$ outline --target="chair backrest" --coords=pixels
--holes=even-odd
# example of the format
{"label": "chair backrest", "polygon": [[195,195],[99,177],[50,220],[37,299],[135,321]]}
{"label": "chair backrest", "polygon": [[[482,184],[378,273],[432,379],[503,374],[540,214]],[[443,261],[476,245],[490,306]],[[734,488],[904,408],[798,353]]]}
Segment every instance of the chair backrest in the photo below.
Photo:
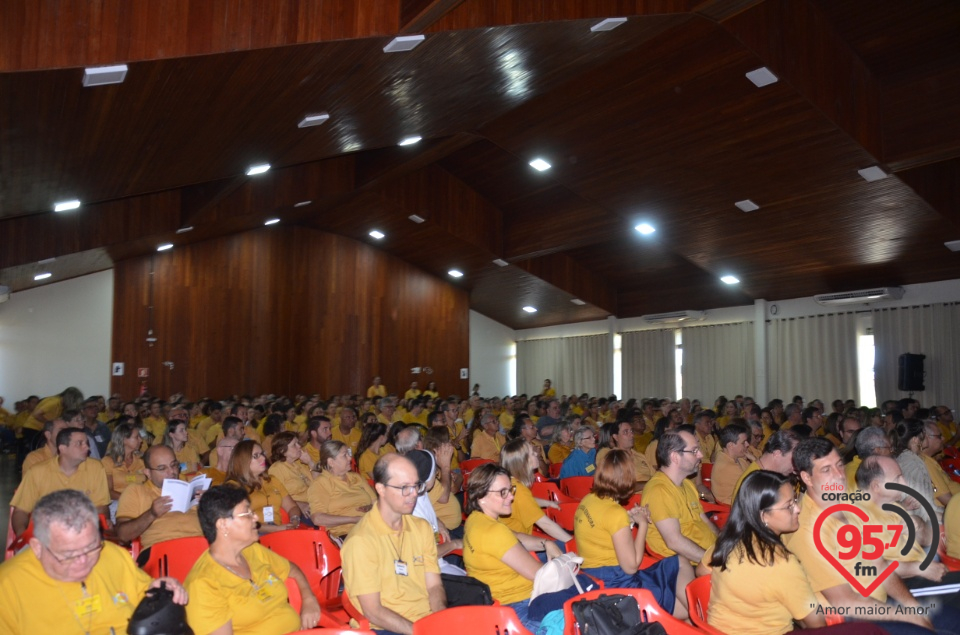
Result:
{"label": "chair backrest", "polygon": [[198,559],[208,547],[206,539],[201,536],[192,536],[159,542],[150,547],[150,557],[142,569],[154,578],[168,576],[173,577],[182,583]]}
{"label": "chair backrest", "polygon": [[351,601],[345,592],[341,597],[342,599],[342,606],[348,617],[354,620],[363,628],[369,628],[369,622],[355,605]]}
{"label": "chair backrest", "polygon": [[700,502],[704,510],[704,511],[711,519],[718,528],[722,528],[728,520],[732,509],[730,505],[719,503]]}
{"label": "chair backrest", "polygon": [[302,604],[302,595],[296,582],[292,576],[288,576],[284,582],[288,592],[288,601],[292,608],[299,614]]}
{"label": "chair backrest", "polygon": [[311,588],[323,607],[338,604],[339,589],[342,570],[342,564],[339,547],[335,544],[324,529],[297,529],[271,533],[261,537],[261,544],[298,565],[305,575]]}
{"label": "chair backrest", "polygon": [[22,534],[18,537],[14,534],[12,524],[12,519],[14,507],[11,505],[8,526],[8,532],[5,553],[5,561],[13,557],[27,545],[33,534],[33,522],[32,515],[27,527]]}
{"label": "chair backrest", "polygon": [[703,635],[701,631],[675,618],[659,606],[650,591],[646,589],[598,589],[581,594],[567,600],[563,606],[564,624],[564,635],[581,635],[573,614],[572,604],[577,601],[595,599],[601,595],[628,595],[635,598],[640,609],[641,621],[646,622],[657,622],[661,624],[669,635]]}
{"label": "chair backrest", "polygon": [[708,611],[711,589],[711,575],[706,575],[694,579],[686,586],[686,593],[690,618],[694,625],[709,632],[719,632],[708,624]]}
{"label": "chair backrest", "polygon": [[547,508],[545,511],[547,516],[565,530],[571,533],[574,529],[574,516],[576,511],[579,506],[579,502],[562,502],[559,509]]}
{"label": "chair backrest", "polygon": [[525,628],[514,610],[504,606],[462,606],[446,609],[426,616],[413,623],[413,635],[435,635],[439,633],[451,633],[460,632],[475,635],[533,635]]}
{"label": "chair backrest", "polygon": [[594,478],[590,476],[576,476],[564,478],[560,482],[560,489],[562,493],[579,501],[589,493],[593,486]]}
{"label": "chair backrest", "polygon": [[558,479],[562,468],[562,463],[552,463],[549,467],[549,474],[550,478],[554,479]]}
{"label": "chair backrest", "polygon": [[701,479],[704,485],[709,488],[711,487],[711,482],[712,470],[713,464],[705,462],[701,464]]}
{"label": "chair backrest", "polygon": [[563,494],[555,483],[548,481],[534,482],[531,486],[531,492],[534,497],[546,500],[552,500],[558,502],[576,502],[576,500]]}
{"label": "chair backrest", "polygon": [[630,498],[623,506],[625,509],[629,510],[633,508],[642,504],[642,497],[641,493],[635,493]]}

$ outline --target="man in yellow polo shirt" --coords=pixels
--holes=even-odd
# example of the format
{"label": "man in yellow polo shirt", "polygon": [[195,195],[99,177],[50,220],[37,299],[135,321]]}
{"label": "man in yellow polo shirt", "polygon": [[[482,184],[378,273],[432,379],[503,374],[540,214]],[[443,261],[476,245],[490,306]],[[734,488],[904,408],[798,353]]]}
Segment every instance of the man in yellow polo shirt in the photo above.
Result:
{"label": "man in yellow polo shirt", "polygon": [[942,453],[944,437],[940,428],[935,422],[928,421],[924,425],[924,439],[922,443],[920,456],[924,462],[932,482],[936,502],[944,508],[955,494],[960,493],[960,484],[950,478],[934,457]]}
{"label": "man in yellow polo shirt", "polygon": [[[202,535],[195,505],[186,513],[171,511],[172,499],[161,495],[164,479],[179,479],[180,465],[171,448],[161,445],[151,447],[144,455],[144,473],[148,480],[141,484],[129,485],[122,493],[118,504],[116,532],[119,539],[124,542],[130,542],[140,536],[144,550],[163,540]],[[145,555],[141,560],[146,561]]]}
{"label": "man in yellow polo shirt", "polygon": [[643,503],[649,507],[653,523],[648,527],[647,544],[654,553],[665,557],[679,554],[694,563],[700,562],[706,550],[715,543],[718,532],[716,527],[707,517],[700,502],[696,486],[688,477],[700,472],[702,453],[696,437],[687,425],[662,434],[657,447],[656,456],[660,468],[645,486],[643,493]]}
{"label": "man in yellow polo shirt", "polygon": [[7,635],[31,635],[37,633],[125,633],[131,616],[147,590],[164,582],[174,593],[174,602],[185,605],[188,597],[179,582],[172,578],[153,580],[136,565],[124,549],[102,540],[97,520],[97,511],[89,499],[80,492],[68,489],[55,492],[41,498],[34,509],[34,535],[30,540],[30,547],[0,566],[0,595],[3,599],[3,608],[0,612],[0,631]]}
{"label": "man in yellow polo shirt", "polygon": [[110,498],[105,471],[99,461],[89,458],[89,447],[87,435],[84,430],[73,428],[64,428],[57,436],[57,446],[58,456],[43,462],[30,469],[25,475],[11,502],[14,508],[11,517],[12,527],[16,535],[20,536],[29,524],[30,515],[38,501],[45,495],[59,490],[68,489],[78,490],[88,496],[97,508],[108,519]]}
{"label": "man in yellow polo shirt", "polygon": [[371,627],[408,635],[412,635],[413,623],[425,616],[446,608],[446,599],[440,576],[435,538],[429,523],[411,515],[424,485],[419,482],[417,469],[409,459],[395,454],[387,454],[379,459],[374,468],[373,477],[378,498],[376,505],[363,516],[347,537],[341,552],[345,592],[351,602],[371,623]]}
{"label": "man in yellow polo shirt", "polygon": [[340,411],[339,424],[332,427],[331,434],[331,439],[342,442],[348,446],[355,456],[362,432],[357,424],[357,415],[355,409],[351,407],[345,407]]}
{"label": "man in yellow polo shirt", "polygon": [[383,385],[380,377],[374,377],[372,385],[367,389],[366,396],[369,398],[379,397],[384,398],[387,396],[387,388]]}
{"label": "man in yellow polo shirt", "polygon": [[792,474],[794,470],[792,462],[793,452],[800,439],[798,435],[788,430],[778,430],[770,436],[762,454],[758,459],[752,462],[740,476],[735,485],[733,496],[734,501],[744,479],[751,473],[758,470],[765,470],[777,472],[785,476]]}
{"label": "man in yellow polo shirt", "polygon": [[483,416],[481,423],[482,430],[475,434],[472,442],[470,454],[472,459],[488,459],[498,464],[500,461],[500,451],[506,442],[506,438],[499,431],[499,422],[496,416],[492,414],[488,414]]}
{"label": "man in yellow polo shirt", "polygon": [[68,427],[77,428],[81,427],[73,417],[68,421],[61,416],[52,421],[49,421],[44,424],[43,434],[47,441],[45,445],[27,454],[23,463],[23,472],[25,473],[33,466],[57,456],[56,441],[59,432]]}
{"label": "man in yellow polo shirt", "polygon": [[703,463],[713,463],[715,453],[718,445],[716,436],[714,431],[715,425],[715,413],[711,410],[705,410],[695,414],[694,421],[695,435],[701,450]]}

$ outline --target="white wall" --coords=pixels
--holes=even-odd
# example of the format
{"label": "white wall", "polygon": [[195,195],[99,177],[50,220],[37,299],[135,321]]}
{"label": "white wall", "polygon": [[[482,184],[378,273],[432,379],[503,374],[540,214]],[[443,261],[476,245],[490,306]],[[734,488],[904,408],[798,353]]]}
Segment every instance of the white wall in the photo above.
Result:
{"label": "white wall", "polygon": [[470,354],[470,387],[479,382],[481,386],[481,394],[486,396],[501,395],[511,395],[516,393],[515,333],[513,329],[471,310],[469,314]]}
{"label": "white wall", "polygon": [[111,339],[113,307],[113,271],[110,270],[14,293],[7,302],[0,304],[0,393],[11,411],[14,402],[33,394],[43,397],[59,393],[68,386],[76,386],[86,395],[107,395],[109,391]]}

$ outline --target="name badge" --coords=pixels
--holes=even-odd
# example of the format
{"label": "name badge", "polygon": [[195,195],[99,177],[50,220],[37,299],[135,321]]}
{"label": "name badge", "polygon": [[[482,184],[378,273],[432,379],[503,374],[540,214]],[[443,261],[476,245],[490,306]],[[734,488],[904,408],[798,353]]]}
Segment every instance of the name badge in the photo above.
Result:
{"label": "name badge", "polygon": [[74,603],[74,612],[80,617],[86,617],[101,612],[102,608],[99,594],[93,596],[84,598],[79,600]]}
{"label": "name badge", "polygon": [[395,572],[397,575],[408,576],[408,571],[407,564],[404,562],[399,560],[395,560]]}
{"label": "name badge", "polygon": [[272,506],[264,507],[262,511],[264,520],[265,523],[270,524],[274,523],[274,510]]}
{"label": "name badge", "polygon": [[272,597],[271,588],[268,586],[262,586],[257,589],[256,594],[259,601],[264,602],[268,602]]}
{"label": "name badge", "polygon": [[585,471],[589,474],[595,471],[595,467],[592,463],[591,465],[588,465],[585,469]]}

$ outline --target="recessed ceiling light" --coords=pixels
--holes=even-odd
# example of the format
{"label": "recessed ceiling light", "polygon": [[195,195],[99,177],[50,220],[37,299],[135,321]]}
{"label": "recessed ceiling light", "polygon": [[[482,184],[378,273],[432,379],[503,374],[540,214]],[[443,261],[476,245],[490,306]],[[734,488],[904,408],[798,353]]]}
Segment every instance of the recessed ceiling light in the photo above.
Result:
{"label": "recessed ceiling light", "polygon": [[187,233],[193,230],[193,226],[186,226],[176,230],[176,234],[182,234]]}
{"label": "recessed ceiling light", "polygon": [[951,251],[955,252],[960,251],[960,240],[955,240],[953,241],[949,241],[944,243],[945,247],[947,247]]}
{"label": "recessed ceiling light", "polygon": [[56,257],[53,257],[49,258],[38,261],[38,264],[43,265],[52,263],[56,261]]}
{"label": "recessed ceiling light", "polygon": [[266,172],[270,169],[271,165],[266,163],[262,164],[254,165],[248,168],[246,175],[250,176],[262,174]]}
{"label": "recessed ceiling light", "polygon": [[590,30],[593,32],[609,31],[614,29],[628,21],[626,17],[616,17],[614,18],[607,18],[598,23],[591,26]]}
{"label": "recessed ceiling light", "polygon": [[771,72],[768,68],[764,67],[759,68],[745,74],[747,78],[758,87],[763,87],[778,82],[778,77]]}
{"label": "recessed ceiling light", "polygon": [[455,278],[459,278],[463,277],[464,274],[460,271],[455,269],[452,269],[448,271],[448,275]]}
{"label": "recessed ceiling light", "polygon": [[508,266],[509,263],[507,261],[498,258],[492,261],[495,264],[500,267],[504,267]]}
{"label": "recessed ceiling light", "polygon": [[542,172],[551,168],[551,164],[541,158],[536,158],[529,162],[529,165],[535,169]]}
{"label": "recessed ceiling light", "polygon": [[297,203],[295,203],[293,207],[296,208],[304,207],[310,205],[312,202],[312,200],[304,200],[306,201],[301,201]]}
{"label": "recessed ceiling light", "polygon": [[157,251],[160,252],[168,250],[173,248],[174,245],[171,243],[165,243],[167,244],[162,244],[157,247]]}
{"label": "recessed ceiling light", "polygon": [[82,83],[83,87],[88,87],[123,83],[128,70],[127,64],[109,66],[85,68]]}
{"label": "recessed ceiling light", "polygon": [[420,142],[422,138],[419,136],[409,136],[402,139],[398,143],[399,146],[403,146],[412,145]]}
{"label": "recessed ceiling light", "polygon": [[735,206],[744,212],[753,212],[761,208],[753,202],[753,201],[749,199],[744,199],[746,200],[736,201]]}
{"label": "recessed ceiling light", "polygon": [[276,224],[280,222],[280,218],[272,218],[265,221],[263,224],[267,226]]}
{"label": "recessed ceiling light", "polygon": [[870,167],[858,170],[858,174],[865,180],[869,182],[881,180],[889,176],[883,169],[878,166],[872,166]]}
{"label": "recessed ceiling light", "polygon": [[55,212],[61,212],[73,210],[80,208],[81,202],[75,199],[73,200],[64,201],[56,203],[55,202],[54,209]]}
{"label": "recessed ceiling light", "polygon": [[417,35],[403,36],[397,36],[386,45],[383,50],[386,53],[404,52],[409,51],[415,48],[424,41],[425,36],[421,34]]}
{"label": "recessed ceiling light", "polygon": [[648,223],[642,223],[635,226],[635,230],[639,232],[640,234],[645,235],[649,235],[655,232],[657,230],[653,226]]}
{"label": "recessed ceiling light", "polygon": [[325,112],[315,114],[307,115],[299,122],[298,127],[299,128],[311,127],[320,125],[326,122],[329,118],[329,114]]}
{"label": "recessed ceiling light", "polygon": [[37,281],[43,280],[51,277],[52,273],[47,272],[43,272],[38,274],[34,276],[34,280]]}
{"label": "recessed ceiling light", "polygon": [[537,311],[538,310],[534,307],[530,306],[523,306],[522,310],[528,313],[536,313]]}
{"label": "recessed ceiling light", "polygon": [[732,275],[724,275],[720,279],[723,283],[730,285],[737,284],[741,281],[738,278]]}
{"label": "recessed ceiling light", "polygon": [[415,214],[408,216],[408,219],[418,224],[425,222],[425,218],[422,217],[416,214]]}
{"label": "recessed ceiling light", "polygon": [[385,234],[377,230],[370,230],[369,235],[375,239],[379,240],[385,237]]}
{"label": "recessed ceiling light", "polygon": [[586,304],[583,300],[576,298],[575,298],[571,300],[572,303],[579,306],[583,306]]}

